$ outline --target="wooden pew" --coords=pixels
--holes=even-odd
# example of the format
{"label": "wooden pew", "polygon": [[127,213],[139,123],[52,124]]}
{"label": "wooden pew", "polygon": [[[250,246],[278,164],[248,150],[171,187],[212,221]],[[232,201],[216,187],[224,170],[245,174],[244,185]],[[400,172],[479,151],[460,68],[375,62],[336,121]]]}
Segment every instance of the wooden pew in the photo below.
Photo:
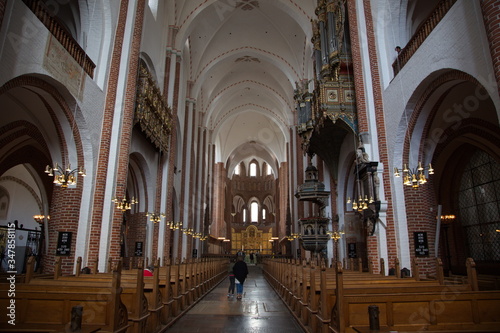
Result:
{"label": "wooden pew", "polygon": [[[24,283],[16,283],[15,288],[15,326],[8,325],[8,316],[0,316],[0,326],[7,332],[25,332],[32,330],[51,332],[63,332],[71,320],[71,310],[74,305],[81,305],[83,309],[83,327],[85,332],[91,332],[97,329],[108,332],[119,333],[125,332],[129,327],[126,307],[121,301],[121,264],[111,274],[112,278],[103,282],[95,282],[86,284],[76,283],[65,283],[52,279],[41,279],[33,278]],[[0,306],[5,309],[11,301],[8,297],[9,284],[0,283]],[[28,260],[28,265],[35,264]]]}
{"label": "wooden pew", "polygon": [[[346,304],[337,300],[345,298],[363,300],[377,300],[382,303],[388,308],[392,303],[384,301],[385,297],[396,300],[402,304],[407,301],[412,306],[419,303],[412,300],[416,295],[429,295],[427,298],[420,296],[421,301],[436,304],[436,297],[443,295],[452,291],[461,295],[459,299],[472,308],[477,302],[482,302],[484,308],[481,313],[491,311],[486,304],[497,305],[495,297],[489,298],[486,294],[478,295],[472,294],[478,289],[474,285],[466,284],[447,284],[442,277],[442,265],[438,259],[438,279],[432,281],[421,279],[414,265],[412,270],[416,273],[417,277],[411,278],[398,278],[398,276],[385,276],[381,274],[362,273],[358,270],[343,271],[339,262],[334,268],[329,268],[322,262],[318,268],[315,263],[309,264],[304,263],[293,279],[295,266],[289,263],[288,268],[283,267],[283,263],[271,260],[264,263],[264,271],[266,278],[274,288],[286,288],[287,292],[282,298],[302,324],[311,332],[328,332],[347,331],[351,332],[355,329],[346,324],[353,320],[344,314],[353,303]],[[492,323],[475,320],[473,327],[477,328],[494,326],[499,320],[490,314],[483,316]],[[357,325],[366,323],[368,306],[359,315],[359,307],[348,313],[363,317],[365,321],[355,322]],[[440,323],[429,327],[441,330],[451,324],[439,318],[444,324]],[[474,266],[468,263],[470,280],[474,281]],[[294,311],[292,300],[300,300],[299,311]],[[401,320],[400,309],[390,311],[389,318],[394,314]],[[403,329],[413,330],[415,325],[399,326]],[[287,295],[291,292],[295,295],[291,298]],[[468,325],[469,332],[473,331],[472,326]],[[286,273],[293,278],[285,278]],[[335,271],[342,271],[341,275]],[[367,329],[361,325],[361,329]],[[337,276],[341,277],[340,282]],[[289,285],[293,282],[294,286]]]}
{"label": "wooden pew", "polygon": [[396,286],[391,292],[370,292],[370,290],[350,292],[343,285],[345,281],[342,268],[338,265],[337,272],[336,304],[332,310],[331,324],[329,328],[330,332],[359,332],[369,330],[368,306],[375,304],[380,308],[380,326],[386,329],[404,332],[420,331],[473,332],[498,329],[500,321],[500,292],[481,292],[459,286],[449,285],[442,285],[440,290],[430,290],[425,292],[419,290],[400,292]]}
{"label": "wooden pew", "polygon": [[[129,326],[128,333],[137,333],[146,332],[145,329],[148,325],[148,321],[150,314],[148,300],[145,293],[144,270],[142,261],[140,261],[137,269],[121,271],[121,300],[127,309]],[[106,283],[112,279],[112,273],[96,273],[92,274],[79,274],[79,276],[62,276],[56,275],[54,280],[61,285],[84,285],[98,283]],[[151,293],[153,289],[158,288],[153,286],[153,277],[151,277],[148,292]],[[112,262],[108,262],[108,269],[112,267]],[[121,260],[116,263],[121,267],[122,264]],[[152,332],[155,332],[160,328],[156,327]]]}

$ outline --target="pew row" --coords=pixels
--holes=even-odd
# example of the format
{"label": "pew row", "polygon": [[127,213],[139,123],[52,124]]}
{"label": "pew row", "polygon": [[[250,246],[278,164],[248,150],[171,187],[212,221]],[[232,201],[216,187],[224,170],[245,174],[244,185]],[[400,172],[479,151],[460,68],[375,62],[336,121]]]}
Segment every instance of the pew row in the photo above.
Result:
{"label": "pew row", "polygon": [[[454,282],[449,284],[441,277],[436,280],[423,280],[419,278],[401,278],[379,274],[362,273],[359,269],[343,271],[340,262],[333,267],[328,267],[324,262],[318,263],[268,259],[264,264],[264,273],[266,278],[283,300],[306,331],[311,332],[369,332],[369,322],[368,307],[375,304],[380,310],[380,325],[388,332],[392,330],[402,332],[429,331],[444,332],[494,332],[500,325],[500,294],[496,292],[480,292],[474,284],[475,276],[473,259],[468,260],[469,278],[472,284]],[[436,260],[438,267],[442,268],[441,260]]]}
{"label": "pew row", "polygon": [[[156,261],[153,277],[143,276],[143,269],[141,261],[136,269],[122,270],[121,260],[114,265],[108,265],[108,269],[113,268],[111,273],[100,273],[94,270],[93,274],[80,274],[81,262],[79,258],[77,274],[66,276],[60,275],[57,262],[52,278],[39,279],[30,274],[30,269],[26,272],[25,283],[16,283],[16,289],[25,291],[20,299],[16,292],[17,311],[15,329],[9,329],[8,332],[21,332],[27,329],[42,328],[50,332],[64,332],[64,328],[70,320],[71,306],[79,305],[83,306],[83,322],[85,327],[98,328],[98,332],[157,333],[163,332],[209,291],[225,278],[229,262],[225,259],[210,258],[178,262],[171,265],[167,263],[160,267]],[[121,327],[115,327],[103,320],[112,317],[121,313]],[[8,304],[9,300],[5,291],[0,298],[0,304]],[[114,300],[106,296],[113,290],[118,294]],[[1,289],[8,289],[7,284],[0,284]],[[73,295],[83,294],[85,298]],[[43,308],[46,302],[51,306]],[[41,299],[38,295],[45,295]],[[22,306],[23,311],[18,310]]]}
{"label": "pew row", "polygon": [[52,279],[33,279],[28,282],[15,284],[15,298],[8,297],[8,292],[11,288],[10,284],[0,283],[0,306],[5,309],[10,304],[12,299],[15,299],[15,326],[8,322],[11,318],[6,316],[0,317],[0,331],[7,332],[21,332],[36,329],[37,332],[65,332],[66,328],[71,321],[71,307],[78,305],[83,306],[83,319],[85,330],[118,333],[126,332],[129,327],[127,311],[121,300],[121,266],[120,265],[110,274],[112,278],[107,281],[84,284],[78,283],[70,284],[61,284],[57,281]]}

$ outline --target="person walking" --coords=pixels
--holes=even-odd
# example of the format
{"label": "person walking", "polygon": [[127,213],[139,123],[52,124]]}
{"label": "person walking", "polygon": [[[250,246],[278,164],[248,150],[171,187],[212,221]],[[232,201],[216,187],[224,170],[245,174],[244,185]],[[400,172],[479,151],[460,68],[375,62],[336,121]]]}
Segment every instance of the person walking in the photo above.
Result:
{"label": "person walking", "polygon": [[243,288],[244,282],[249,272],[248,269],[247,265],[244,261],[242,256],[238,256],[237,262],[235,263],[233,267],[233,271],[235,278],[236,289],[237,295],[237,299],[241,299],[243,294]]}
{"label": "person walking", "polygon": [[229,283],[228,293],[227,297],[234,297],[235,289],[235,277],[234,273],[232,269],[231,268],[228,275],[229,279]]}

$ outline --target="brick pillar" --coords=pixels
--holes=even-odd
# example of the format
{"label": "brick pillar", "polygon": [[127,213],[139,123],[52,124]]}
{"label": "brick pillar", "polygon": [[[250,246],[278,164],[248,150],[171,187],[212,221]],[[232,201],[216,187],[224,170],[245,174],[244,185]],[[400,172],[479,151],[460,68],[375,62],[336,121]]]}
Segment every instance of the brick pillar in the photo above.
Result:
{"label": "brick pillar", "polygon": [[[195,162],[196,162],[195,151],[196,150],[194,145],[196,136],[196,105],[193,101],[192,113],[191,130],[191,137],[189,141],[190,145],[190,163],[189,168],[185,168],[189,173],[189,184],[188,188],[189,192],[189,198],[188,223],[187,227],[193,229],[193,232],[195,232],[196,219],[197,217],[195,208],[197,203],[195,194],[198,190],[195,185],[198,184],[196,180],[198,177],[197,170]],[[193,243],[193,239],[192,235],[187,235],[187,256],[190,257],[192,256]]]}
{"label": "brick pillar", "polygon": [[[121,136],[117,170],[117,178],[115,184],[106,184],[107,172],[101,172],[96,175],[95,190],[89,248],[89,261],[95,261],[99,256],[99,247],[104,205],[109,205],[103,200],[105,191],[107,186],[117,186],[115,195],[120,198],[125,194],[126,188],[117,184],[126,184],[128,169],[128,155],[132,130],[136,87],[138,71],[138,62],[141,40],[145,4],[145,0],[138,1],[135,19],[131,52],[128,68],[128,81],[126,87],[126,96],[122,119],[123,123]],[[121,4],[118,19],[118,24],[109,75],[107,95],[105,105],[99,158],[96,170],[107,170],[110,153],[109,149],[113,135],[111,125],[115,116],[115,103],[117,96],[118,77],[127,18],[128,0],[123,0]],[[122,212],[116,210],[113,216],[108,253],[108,257],[116,261],[120,256],[120,242],[122,219]]]}
{"label": "brick pillar", "polygon": [[48,220],[48,240],[49,244],[48,249],[48,255],[43,250],[42,263],[42,269],[44,273],[53,273],[58,239],[59,232],[71,232],[71,249],[69,255],[61,256],[61,270],[63,274],[72,274],[75,258],[75,253],[79,216],[82,187],[81,185],[76,188],[69,188],[64,189],[54,185],[53,198],[50,207],[50,220]]}
{"label": "brick pillar", "polygon": [[500,37],[500,2],[497,0],[481,0],[481,6],[486,32],[490,48],[490,52],[492,57],[494,72],[498,87],[500,96]]}
{"label": "brick pillar", "polygon": [[[176,56],[176,62],[174,80],[173,85],[174,83],[173,102],[172,108],[173,114],[173,119],[177,120],[178,109],[179,99],[180,82],[181,62],[181,58]],[[180,236],[178,244],[178,259],[182,259],[182,237]],[[179,198],[179,206],[181,209],[182,214],[182,207],[183,207],[181,202],[182,198]],[[182,222],[182,215],[181,213],[180,218]],[[171,171],[173,173],[173,167]],[[172,126],[175,127],[175,124]]]}
{"label": "brick pillar", "polygon": [[[409,245],[411,258],[416,257],[420,274],[424,275],[428,274],[432,275],[436,275],[435,258],[437,255],[434,248],[436,233],[436,210],[431,210],[430,207],[435,207],[435,200],[433,188],[433,181],[431,177],[427,183],[420,186],[416,189],[406,186],[404,190],[405,194],[405,200],[407,216]],[[422,257],[415,255],[414,232],[425,232],[427,235],[427,242],[429,250],[428,256]]]}
{"label": "brick pillar", "polygon": [[[177,109],[172,106],[172,118],[173,120],[170,137],[168,160],[168,167],[167,184],[174,184],[174,168],[176,151],[177,137],[177,129],[176,125],[177,115],[176,111]],[[167,188],[165,221],[174,221],[173,202],[174,191],[172,185],[169,185]],[[168,89],[171,75],[170,71],[172,59],[176,55],[168,51],[165,63],[164,97],[168,95]],[[172,255],[170,249],[172,245],[172,232],[170,228],[166,228],[164,235],[160,235],[160,237],[164,237],[164,245],[163,256],[170,259],[171,255]]]}
{"label": "brick pillar", "polygon": [[368,118],[367,120],[366,97],[364,91],[364,76],[362,75],[363,69],[361,61],[361,50],[359,42],[359,33],[357,28],[358,24],[358,19],[356,15],[356,0],[347,0],[347,13],[349,21],[349,29],[351,44],[351,53],[353,65],[353,78],[355,87],[356,101],[356,107],[358,123],[358,131],[361,133],[369,131]]}
{"label": "brick pillar", "polygon": [[[180,211],[180,220],[182,223],[182,228],[189,228],[189,209],[189,198],[187,203],[185,199],[186,192],[189,192],[189,188],[185,187],[187,177],[191,177],[191,170],[187,170],[188,168],[187,161],[188,149],[191,149],[187,145],[191,142],[189,136],[190,133],[189,128],[189,124],[191,120],[190,116],[189,107],[190,103],[186,101],[184,111],[184,116],[185,114],[183,132],[184,136],[182,142],[182,159],[181,164],[183,169],[184,169],[180,176],[181,178],[181,183],[179,203]],[[182,230],[179,230],[178,236],[179,238],[179,246],[178,250],[181,255],[182,249],[183,245],[182,243],[184,238]],[[185,209],[187,206],[187,211]],[[179,168],[180,166],[176,166]]]}

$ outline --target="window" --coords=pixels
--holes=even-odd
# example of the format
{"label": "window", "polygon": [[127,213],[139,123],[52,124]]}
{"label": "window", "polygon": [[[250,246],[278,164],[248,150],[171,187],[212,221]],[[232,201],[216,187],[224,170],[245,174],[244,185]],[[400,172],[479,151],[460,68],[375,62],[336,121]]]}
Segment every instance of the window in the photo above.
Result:
{"label": "window", "polygon": [[477,261],[500,261],[500,245],[496,230],[500,229],[500,167],[492,157],[483,151],[477,151],[473,155],[465,169],[461,179],[459,194],[458,193],[459,204],[460,220],[465,232],[470,257]]}
{"label": "window", "polygon": [[234,172],[235,175],[240,175],[240,166],[239,164],[235,167]]}
{"label": "window", "polygon": [[266,220],[266,215],[267,211],[264,207],[262,210],[262,220]]}
{"label": "window", "polygon": [[256,177],[257,175],[257,164],[254,162],[250,164],[250,176],[252,177]]}
{"label": "window", "polygon": [[247,209],[245,209],[247,208],[243,209],[242,213],[243,223],[246,223],[247,221]]}
{"label": "window", "polygon": [[267,165],[267,170],[266,174],[268,175],[272,175],[272,169],[270,165]]}
{"label": "window", "polygon": [[252,202],[251,205],[251,222],[256,223],[258,222],[258,213],[259,207],[257,202]]}

